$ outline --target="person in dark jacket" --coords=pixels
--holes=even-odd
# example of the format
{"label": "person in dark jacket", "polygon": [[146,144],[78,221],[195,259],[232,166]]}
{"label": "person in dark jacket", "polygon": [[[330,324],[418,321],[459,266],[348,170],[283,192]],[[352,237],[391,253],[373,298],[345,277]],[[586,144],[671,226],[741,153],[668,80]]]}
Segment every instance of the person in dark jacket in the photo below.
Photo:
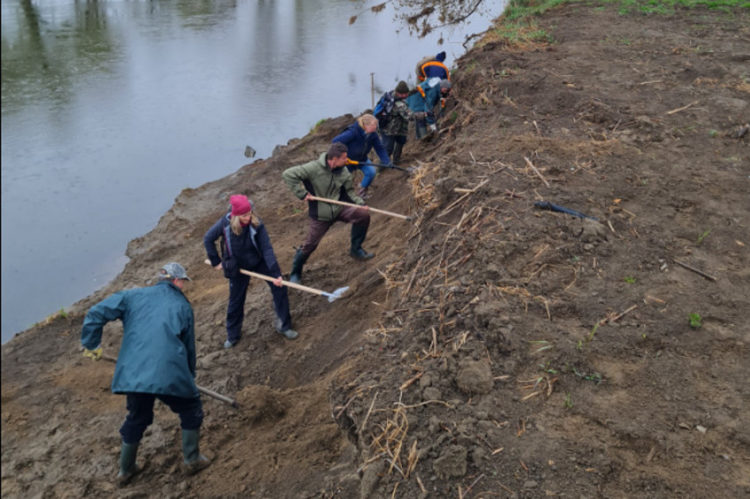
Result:
{"label": "person in dark jacket", "polygon": [[[308,201],[310,222],[308,234],[302,246],[296,250],[289,281],[300,284],[303,266],[329,228],[337,221],[352,223],[350,256],[358,260],[365,260],[373,258],[374,254],[365,251],[362,246],[367,234],[370,221],[369,208],[364,204],[364,200],[354,193],[350,172],[345,167],[348,160],[346,146],[340,142],[333,142],[326,153],[313,161],[286,169],[282,174],[283,180],[297,198]],[[318,201],[309,199],[313,196],[356,203],[361,206],[356,208]]]}
{"label": "person in dark jacket", "polygon": [[162,267],[159,273],[159,282],[153,286],[120,291],[91,307],[86,316],[82,327],[81,338],[85,356],[98,360],[102,353],[101,342],[103,326],[110,321],[121,319],[123,324],[123,335],[111,387],[114,393],[125,394],[128,414],[120,430],[122,441],[117,480],[119,485],[126,485],[139,470],[135,463],[138,446],[145,430],[152,423],[154,402],[157,398],[180,416],[182,432],[182,447],[186,472],[192,474],[208,466],[209,460],[199,452],[199,430],[203,420],[202,404],[195,381],[196,360],[193,309],[182,291],[184,283],[190,279],[181,265],[173,262]]}
{"label": "person in dark jacket", "polygon": [[351,172],[355,169],[361,169],[364,177],[357,193],[360,197],[366,198],[368,194],[368,188],[371,184],[376,174],[376,168],[369,162],[368,155],[373,148],[380,159],[381,164],[389,166],[390,162],[389,156],[378,135],[378,120],[371,114],[363,114],[354,123],[333,139],[331,143],[340,142],[347,146],[348,158],[360,164],[357,165],[348,165],[347,169]]}
{"label": "person in dark jacket", "polygon": [[[406,103],[406,99],[409,93],[408,84],[404,81],[400,81],[393,91],[394,104],[389,114],[382,119],[386,123],[381,129],[382,141],[387,152],[391,157],[392,163],[399,164],[403,147],[407,140],[409,122],[415,117]],[[425,117],[421,114],[416,117]]]}
{"label": "person in dark jacket", "polygon": [[418,85],[415,91],[407,97],[406,101],[411,111],[425,117],[415,119],[416,138],[421,139],[437,131],[437,117],[435,116],[434,109],[438,104],[442,107],[451,90],[452,85],[451,82],[445,79],[431,78]]}
{"label": "person in dark jacket", "polygon": [[[229,280],[230,293],[226,318],[227,338],[224,344],[224,348],[231,348],[241,339],[241,330],[244,317],[244,305],[250,277],[239,272],[240,268],[277,278],[275,282],[268,282],[272,294],[276,316],[274,326],[277,331],[288,339],[295,339],[299,334],[292,327],[287,289],[282,284],[282,274],[264,225],[258,218],[253,216],[253,206],[250,200],[244,195],[237,194],[230,197],[231,211],[220,218],[204,235],[204,244],[210,264],[218,269],[223,269],[225,275]],[[218,254],[215,243],[221,237],[222,257]]]}

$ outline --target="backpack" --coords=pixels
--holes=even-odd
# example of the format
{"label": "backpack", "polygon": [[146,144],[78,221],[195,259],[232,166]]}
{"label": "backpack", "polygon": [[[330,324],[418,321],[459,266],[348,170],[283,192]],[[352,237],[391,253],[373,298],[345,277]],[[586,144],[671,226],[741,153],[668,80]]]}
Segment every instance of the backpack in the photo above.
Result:
{"label": "backpack", "polygon": [[388,124],[391,118],[391,113],[395,103],[394,91],[388,91],[383,94],[377,103],[373,112],[374,115],[378,120],[381,130]]}

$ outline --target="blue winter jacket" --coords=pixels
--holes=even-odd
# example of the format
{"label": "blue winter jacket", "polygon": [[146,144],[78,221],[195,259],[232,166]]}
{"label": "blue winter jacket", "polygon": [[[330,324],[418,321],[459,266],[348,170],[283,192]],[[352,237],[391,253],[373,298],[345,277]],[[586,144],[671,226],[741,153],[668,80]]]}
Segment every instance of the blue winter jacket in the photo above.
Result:
{"label": "blue winter jacket", "polygon": [[132,392],[168,395],[191,398],[200,396],[194,380],[196,361],[193,309],[182,291],[169,281],[162,281],[153,286],[120,291],[93,306],[87,314],[82,327],[81,340],[84,347],[90,350],[98,348],[101,342],[103,325],[121,318],[123,325],[123,335],[111,387],[114,393]]}
{"label": "blue winter jacket", "polygon": [[[216,266],[227,256],[226,245],[224,238],[227,233],[229,234],[231,255],[236,258],[240,268],[253,271],[263,260],[271,273],[271,277],[278,277],[282,275],[281,270],[274,253],[267,230],[261,221],[257,227],[250,225],[243,228],[242,233],[238,236],[231,231],[228,227],[230,223],[230,212],[218,220],[204,235],[204,244],[207,254],[212,266]],[[222,257],[218,254],[215,242],[222,237],[221,249]]]}
{"label": "blue winter jacket", "polygon": [[436,120],[433,111],[436,105],[440,102],[441,92],[439,81],[432,86],[429,85],[436,80],[427,80],[418,86],[424,91],[424,98],[418,90],[407,97],[406,101],[409,107],[414,113],[419,112],[424,112],[427,114],[426,118],[427,124],[434,124]]}
{"label": "blue winter jacket", "polygon": [[356,122],[349,126],[341,133],[332,140],[332,143],[337,142],[344,143],[348,149],[347,154],[349,158],[355,161],[362,162],[367,161],[370,150],[374,148],[379,158],[381,163],[386,165],[390,164],[390,159],[388,154],[379,137],[377,132],[366,134],[363,128]]}

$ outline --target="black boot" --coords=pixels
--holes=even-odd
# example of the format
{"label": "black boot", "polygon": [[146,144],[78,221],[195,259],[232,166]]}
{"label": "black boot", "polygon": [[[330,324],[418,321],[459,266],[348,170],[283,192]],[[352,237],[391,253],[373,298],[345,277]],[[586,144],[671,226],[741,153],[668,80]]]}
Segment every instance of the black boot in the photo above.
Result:
{"label": "black boot", "polygon": [[289,280],[290,282],[299,284],[301,281],[301,274],[303,267],[309,256],[302,253],[301,249],[297,249],[294,258]]}
{"label": "black boot", "polygon": [[402,152],[403,146],[403,144],[396,142],[394,146],[394,148],[392,158],[392,162],[397,165],[400,164],[400,160]]}
{"label": "black boot", "polygon": [[353,223],[351,233],[351,244],[350,255],[357,260],[367,260],[373,258],[375,255],[364,250],[361,246],[366,237],[368,227],[355,224]]}

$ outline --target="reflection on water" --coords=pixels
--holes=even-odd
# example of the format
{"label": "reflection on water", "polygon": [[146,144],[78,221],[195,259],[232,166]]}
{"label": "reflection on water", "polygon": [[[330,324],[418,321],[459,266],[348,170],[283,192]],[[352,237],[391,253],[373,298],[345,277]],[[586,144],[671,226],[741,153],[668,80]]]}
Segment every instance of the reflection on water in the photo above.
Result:
{"label": "reflection on water", "polygon": [[[257,151],[257,158],[268,157],[275,146],[305,134],[321,118],[360,112],[372,104],[370,76],[373,72],[377,95],[402,79],[412,80],[413,64],[424,55],[446,49],[450,66],[463,51],[464,36],[487,28],[487,17],[459,29],[416,40],[393,23],[394,13],[363,14],[369,5],[348,0],[244,1],[228,0],[98,1],[54,0],[0,0],[2,35],[2,340],[100,288],[123,268],[126,242],[149,231],[184,187],[194,187],[231,173],[246,162],[244,152],[247,144]],[[359,15],[356,24],[348,25],[351,15]],[[445,36],[445,46],[437,46],[439,36]]]}

